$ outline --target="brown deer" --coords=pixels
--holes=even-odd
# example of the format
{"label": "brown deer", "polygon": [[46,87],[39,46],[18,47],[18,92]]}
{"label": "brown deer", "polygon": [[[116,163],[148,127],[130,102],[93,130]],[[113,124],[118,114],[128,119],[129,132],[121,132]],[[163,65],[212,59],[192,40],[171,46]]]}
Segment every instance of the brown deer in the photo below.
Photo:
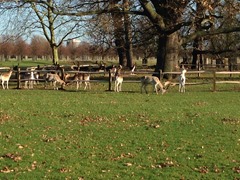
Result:
{"label": "brown deer", "polygon": [[90,82],[90,74],[86,73],[77,73],[72,77],[70,77],[70,74],[66,74],[65,77],[66,82],[67,80],[71,80],[75,82],[76,82],[77,85],[76,88],[78,90],[80,85],[82,84],[80,83],[84,82],[85,85],[84,90],[86,90],[88,86],[89,89],[91,89],[91,86],[89,80]]}
{"label": "brown deer", "polygon": [[65,85],[66,84],[65,81],[64,81],[60,78],[58,74],[46,73],[45,76],[45,90],[46,88],[46,83],[48,82],[52,82],[54,89],[54,90],[58,90],[57,83],[59,83],[61,85]]}
{"label": "brown deer", "polygon": [[146,93],[148,93],[146,87],[150,84],[152,84],[153,88],[153,93],[155,89],[156,94],[158,94],[158,86],[161,90],[163,95],[166,91],[163,86],[158,77],[152,76],[143,76],[141,79],[141,94],[143,90],[144,89]]}
{"label": "brown deer", "polygon": [[2,88],[5,89],[4,83],[6,82],[6,88],[9,89],[8,87],[8,83],[13,71],[12,70],[11,68],[10,71],[6,73],[2,73],[0,76],[0,80],[2,81]]}

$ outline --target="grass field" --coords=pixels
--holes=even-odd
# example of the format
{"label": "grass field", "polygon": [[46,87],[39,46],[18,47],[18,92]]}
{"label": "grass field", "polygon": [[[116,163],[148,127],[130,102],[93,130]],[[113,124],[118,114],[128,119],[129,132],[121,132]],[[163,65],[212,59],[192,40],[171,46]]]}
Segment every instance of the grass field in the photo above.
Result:
{"label": "grass field", "polygon": [[223,85],[218,85],[219,92],[211,92],[211,85],[193,86],[187,86],[186,94],[177,93],[177,87],[172,87],[165,95],[147,94],[139,94],[139,84],[123,84],[123,92],[117,93],[105,91],[108,84],[92,84],[92,90],[86,91],[76,91],[70,87],[64,91],[45,90],[41,89],[37,90],[0,90],[1,103],[0,110],[0,179],[140,179],[240,179],[240,113],[239,108],[240,102],[238,85],[227,87]]}

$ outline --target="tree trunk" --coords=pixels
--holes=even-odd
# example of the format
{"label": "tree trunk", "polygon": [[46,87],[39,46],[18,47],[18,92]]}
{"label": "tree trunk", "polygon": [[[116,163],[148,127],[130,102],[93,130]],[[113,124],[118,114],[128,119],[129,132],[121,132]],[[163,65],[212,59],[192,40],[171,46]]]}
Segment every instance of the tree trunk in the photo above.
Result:
{"label": "tree trunk", "polygon": [[125,41],[121,38],[118,38],[115,34],[115,43],[118,55],[119,60],[119,64],[123,66],[126,66],[127,64],[125,53],[124,45],[123,41]]}
{"label": "tree trunk", "polygon": [[[197,67],[198,54],[199,50],[198,52],[199,48],[199,43],[201,43],[199,38],[198,37],[194,39],[193,44],[192,59],[192,64],[191,69],[196,69]],[[203,16],[202,15],[203,9],[204,9],[201,2],[197,2],[196,5],[196,12],[199,17]],[[197,19],[199,20],[196,20],[195,24],[196,30],[197,32],[200,28],[201,30],[201,19]]]}
{"label": "tree trunk", "polygon": [[[133,67],[133,60],[132,39],[132,32],[130,20],[129,14],[126,14],[125,12],[124,16],[124,20],[125,36],[125,47],[126,53],[127,65],[129,68]],[[124,9],[125,11],[129,11],[129,0],[125,0],[123,1],[124,5]]]}
{"label": "tree trunk", "polygon": [[53,64],[57,65],[59,62],[58,51],[58,47],[56,41],[57,41],[55,35],[55,28],[54,24],[55,20],[56,20],[53,12],[52,13],[52,9],[54,2],[53,0],[49,0],[47,1],[48,3],[46,15],[48,19],[48,29],[50,32],[50,37],[49,34],[47,32],[43,16],[41,14],[37,8],[36,9],[36,4],[33,2],[31,3],[32,7],[36,14],[39,19],[39,21],[43,29],[44,36],[45,36],[51,47],[51,48],[53,59],[52,58]]}
{"label": "tree trunk", "polygon": [[[157,60],[157,64],[155,70],[157,72],[159,72],[160,68],[163,72],[173,72],[171,71],[175,70],[175,66],[178,65],[179,57],[179,53],[180,47],[179,38],[177,32],[174,33],[170,35],[160,37],[158,47]],[[168,79],[172,79],[173,77],[172,75],[168,74],[164,76],[164,77]]]}
{"label": "tree trunk", "polygon": [[196,69],[197,65],[198,54],[197,50],[199,46],[199,42],[198,38],[194,40],[193,45],[192,58],[192,62],[191,69]]}
{"label": "tree trunk", "polygon": [[52,49],[53,63],[54,65],[58,65],[59,63],[58,51],[58,47],[56,46],[52,46],[51,49]]}
{"label": "tree trunk", "polygon": [[123,14],[119,11],[121,11],[117,3],[118,3],[119,0],[114,0],[116,1],[110,1],[110,5],[113,10],[114,8],[114,11],[111,15],[113,19],[114,33],[115,43],[119,59],[119,64],[123,66],[126,66],[127,64],[125,49],[124,33],[124,29],[123,18]]}
{"label": "tree trunk", "polygon": [[160,36],[158,42],[157,58],[157,64],[156,62],[155,72],[159,72],[160,70],[164,71],[165,63],[166,52],[167,36]]}

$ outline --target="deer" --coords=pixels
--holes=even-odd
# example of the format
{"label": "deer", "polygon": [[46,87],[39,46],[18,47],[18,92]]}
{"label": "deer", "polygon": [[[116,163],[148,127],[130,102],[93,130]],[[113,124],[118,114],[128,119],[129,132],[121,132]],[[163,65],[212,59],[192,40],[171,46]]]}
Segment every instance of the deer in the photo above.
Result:
{"label": "deer", "polygon": [[186,76],[185,75],[187,71],[184,67],[183,67],[182,66],[181,73],[178,80],[179,80],[179,92],[181,93],[185,93],[185,88],[186,80]]}
{"label": "deer", "polygon": [[70,77],[70,74],[65,74],[65,78],[66,82],[68,80],[76,81],[77,85],[76,88],[78,91],[79,87],[84,80],[85,85],[84,90],[88,89],[87,88],[91,89],[91,86],[89,80],[90,82],[90,74],[86,73],[77,73],[72,77]]}
{"label": "deer", "polygon": [[2,82],[2,88],[5,89],[4,83],[6,82],[6,89],[9,89],[8,84],[8,83],[13,71],[11,68],[10,71],[5,73],[3,73],[0,75],[0,79]]}
{"label": "deer", "polygon": [[25,88],[28,89],[33,89],[34,79],[35,81],[34,72],[32,71],[29,73],[24,75],[24,79],[29,79],[25,81]]}
{"label": "deer", "polygon": [[54,90],[58,90],[57,83],[59,83],[61,85],[65,85],[66,84],[65,81],[64,81],[60,78],[58,74],[46,73],[45,76],[45,90],[46,88],[46,83],[48,82],[52,82],[53,84]]}
{"label": "deer", "polygon": [[26,69],[31,71],[30,72],[26,72],[23,76],[24,79],[29,79],[25,81],[25,88],[33,89],[33,84],[36,84],[36,80],[39,78],[39,74],[34,72],[36,68],[35,67],[31,67]]}
{"label": "deer", "polygon": [[163,95],[166,91],[164,88],[164,87],[160,81],[158,77],[154,76],[144,76],[140,78],[141,82],[141,93],[143,92],[143,88],[145,90],[146,94],[148,93],[146,87],[150,84],[152,84],[153,88],[153,92],[155,91],[157,95],[158,93],[158,88],[160,88],[162,92]]}
{"label": "deer", "polygon": [[120,64],[120,66],[116,68],[115,66],[112,70],[112,71],[114,75],[115,84],[114,91],[116,92],[120,92],[122,89],[121,90],[123,81],[123,76],[121,75],[121,71],[122,67]]}

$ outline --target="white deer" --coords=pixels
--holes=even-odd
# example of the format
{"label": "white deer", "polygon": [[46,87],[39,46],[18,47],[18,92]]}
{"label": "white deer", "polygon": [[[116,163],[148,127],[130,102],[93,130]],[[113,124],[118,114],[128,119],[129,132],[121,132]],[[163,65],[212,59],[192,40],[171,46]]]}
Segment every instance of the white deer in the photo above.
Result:
{"label": "white deer", "polygon": [[4,83],[6,82],[6,88],[9,89],[8,87],[8,83],[13,71],[12,70],[11,68],[10,71],[6,73],[2,73],[0,76],[0,80],[2,81],[2,88],[5,89]]}
{"label": "white deer", "polygon": [[179,77],[179,92],[180,92],[183,93],[181,92],[185,93],[185,89],[186,77],[185,75],[187,71],[183,66],[181,72],[181,73]]}
{"label": "white deer", "polygon": [[122,90],[123,76],[121,75],[121,71],[122,67],[121,64],[118,68],[114,68],[113,71],[114,73],[115,71],[114,77],[115,81],[115,85],[114,90],[116,92],[120,92]]}
{"label": "white deer", "polygon": [[163,95],[166,91],[163,86],[158,77],[154,76],[143,76],[141,79],[141,94],[143,90],[144,89],[146,93],[148,93],[146,87],[150,84],[152,84],[153,88],[153,93],[155,89],[156,94],[158,94],[158,88],[160,88],[162,92]]}
{"label": "white deer", "polygon": [[35,68],[36,67],[33,67],[26,69],[31,71],[24,74],[24,79],[29,79],[25,81],[25,88],[33,89],[33,84],[36,84],[35,80],[38,79],[38,76],[36,77],[37,74],[34,72]]}

